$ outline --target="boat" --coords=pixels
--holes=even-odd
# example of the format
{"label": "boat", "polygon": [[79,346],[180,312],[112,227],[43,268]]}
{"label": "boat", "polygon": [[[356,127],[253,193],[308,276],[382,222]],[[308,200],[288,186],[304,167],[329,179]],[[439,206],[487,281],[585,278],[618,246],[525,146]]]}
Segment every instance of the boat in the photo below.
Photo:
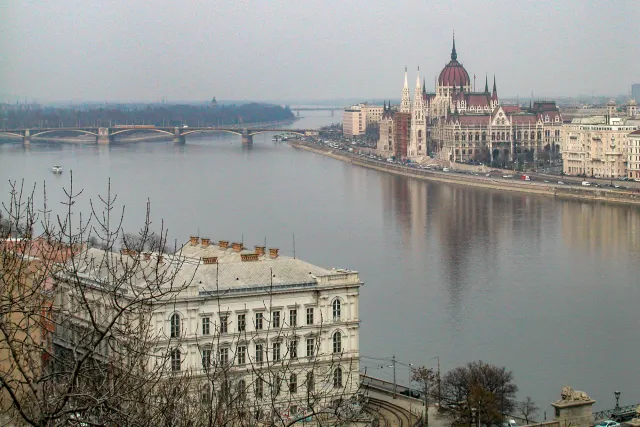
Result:
{"label": "boat", "polygon": [[273,136],[272,140],[275,141],[280,141],[282,140],[282,136],[278,135],[274,135],[276,136]]}
{"label": "boat", "polygon": [[54,165],[52,169],[52,172],[55,174],[61,174],[63,171],[61,166],[59,165]]}

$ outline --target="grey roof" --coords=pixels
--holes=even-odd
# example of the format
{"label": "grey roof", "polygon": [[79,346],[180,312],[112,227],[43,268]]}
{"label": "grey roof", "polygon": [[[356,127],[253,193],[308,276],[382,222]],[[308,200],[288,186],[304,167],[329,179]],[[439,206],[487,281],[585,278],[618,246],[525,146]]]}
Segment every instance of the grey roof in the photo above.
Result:
{"label": "grey roof", "polygon": [[[131,286],[143,286],[148,283],[174,281],[176,285],[197,284],[200,293],[215,293],[217,289],[235,292],[258,288],[267,290],[271,287],[278,289],[301,286],[316,286],[320,281],[324,283],[339,281],[348,273],[349,277],[346,281],[353,282],[357,277],[357,272],[339,269],[326,269],[298,259],[280,255],[274,258],[268,255],[259,256],[257,260],[243,261],[241,255],[254,252],[244,250],[237,252],[230,248],[225,250],[213,245],[205,248],[200,245],[192,245],[188,243],[173,255],[123,253],[110,252],[92,248],[75,257],[74,261],[77,265],[79,274],[85,281],[105,284],[113,282],[115,277],[127,277],[127,284]],[[204,263],[202,258],[217,257],[217,263]]]}

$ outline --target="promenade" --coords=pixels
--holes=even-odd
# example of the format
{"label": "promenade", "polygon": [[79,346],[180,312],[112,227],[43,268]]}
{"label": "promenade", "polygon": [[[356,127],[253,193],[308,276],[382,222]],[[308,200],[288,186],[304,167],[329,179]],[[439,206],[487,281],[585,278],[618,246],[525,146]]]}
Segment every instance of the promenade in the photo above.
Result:
{"label": "promenade", "polygon": [[413,178],[444,183],[496,190],[533,194],[557,198],[586,201],[591,201],[640,206],[640,193],[632,190],[618,190],[599,188],[575,186],[570,186],[548,183],[530,182],[515,180],[507,180],[498,178],[420,169],[372,159],[356,155],[346,151],[316,144],[299,141],[288,141],[291,146],[364,167]]}

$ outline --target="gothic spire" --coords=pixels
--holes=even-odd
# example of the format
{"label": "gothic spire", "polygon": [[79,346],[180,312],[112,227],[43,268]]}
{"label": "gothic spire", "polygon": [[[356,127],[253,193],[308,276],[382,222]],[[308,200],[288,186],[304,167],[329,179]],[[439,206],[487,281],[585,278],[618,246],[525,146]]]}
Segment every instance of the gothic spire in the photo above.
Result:
{"label": "gothic spire", "polygon": [[455,33],[454,31],[453,38],[453,45],[451,55],[451,60],[453,61],[457,61],[457,56],[455,44]]}
{"label": "gothic spire", "polygon": [[404,84],[404,88],[407,88],[408,90],[408,85],[407,72],[407,68],[405,65],[405,75]]}
{"label": "gothic spire", "polygon": [[426,94],[426,79],[423,78],[423,94]]}
{"label": "gothic spire", "polygon": [[488,77],[486,74],[485,79],[485,93],[489,94],[488,81]]}
{"label": "gothic spire", "polygon": [[493,88],[492,95],[492,99],[497,99],[497,92],[496,83],[495,74],[494,76]]}

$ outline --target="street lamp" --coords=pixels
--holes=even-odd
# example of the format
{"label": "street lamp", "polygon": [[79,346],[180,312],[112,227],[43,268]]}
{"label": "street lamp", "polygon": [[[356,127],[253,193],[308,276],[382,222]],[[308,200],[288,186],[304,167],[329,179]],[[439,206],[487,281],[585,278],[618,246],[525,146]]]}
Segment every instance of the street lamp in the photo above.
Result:
{"label": "street lamp", "polygon": [[615,391],[614,393],[616,400],[616,404],[612,414],[614,420],[619,421],[621,418],[621,409],[619,405],[619,400],[621,393],[620,391]]}

